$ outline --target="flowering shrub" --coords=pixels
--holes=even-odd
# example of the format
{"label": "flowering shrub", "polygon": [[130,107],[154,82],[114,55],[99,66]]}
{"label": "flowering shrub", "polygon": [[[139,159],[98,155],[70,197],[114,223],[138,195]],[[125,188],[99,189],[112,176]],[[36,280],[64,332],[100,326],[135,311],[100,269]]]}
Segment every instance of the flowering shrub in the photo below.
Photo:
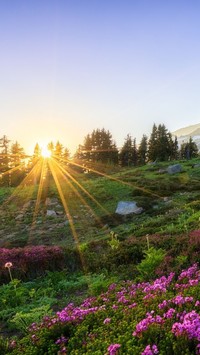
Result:
{"label": "flowering shrub", "polygon": [[10,277],[5,267],[10,270],[7,265],[12,265],[12,272],[14,277],[20,279],[41,276],[39,275],[44,274],[45,270],[54,270],[63,268],[65,265],[65,258],[64,253],[62,249],[56,246],[49,247],[43,246],[30,246],[32,247],[18,248],[8,249],[4,248],[0,248],[0,276],[1,282],[6,282],[10,281]]}
{"label": "flowering shrub", "polygon": [[97,297],[89,297],[78,307],[71,303],[53,317],[46,316],[40,324],[33,323],[29,329],[28,335],[20,340],[16,341],[15,345],[9,353],[13,354],[69,354],[73,355],[80,354],[104,354],[109,355],[132,354],[139,355],[170,354],[174,355],[187,354],[200,354],[200,271],[196,263],[189,268],[182,271],[177,278],[173,272],[167,276],[163,276],[151,282],[143,282],[136,284],[131,281],[125,281],[120,284],[111,284],[106,292]]}

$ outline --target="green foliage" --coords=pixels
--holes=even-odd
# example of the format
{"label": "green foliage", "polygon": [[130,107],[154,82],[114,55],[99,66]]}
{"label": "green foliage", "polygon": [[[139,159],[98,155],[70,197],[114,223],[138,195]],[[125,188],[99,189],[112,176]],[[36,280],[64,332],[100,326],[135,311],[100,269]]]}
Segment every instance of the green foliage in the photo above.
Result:
{"label": "green foliage", "polygon": [[147,159],[148,143],[148,139],[146,135],[143,135],[143,136],[139,145],[138,152],[138,163],[142,165],[144,165],[145,164]]}
{"label": "green foliage", "polygon": [[113,282],[116,282],[117,278],[114,276],[109,277],[103,273],[97,275],[95,274],[93,274],[86,276],[86,278],[88,285],[89,294],[93,296],[96,296],[105,291],[109,287],[107,286]]}
{"label": "green foliage", "polygon": [[148,159],[151,161],[166,161],[168,160],[175,159],[177,154],[177,142],[172,140],[172,136],[170,132],[168,132],[168,131],[164,124],[159,124],[157,127],[154,123],[149,141],[148,152]]}
{"label": "green foliage", "polygon": [[118,234],[114,233],[116,232],[111,231],[110,234],[111,240],[108,241],[108,243],[110,246],[112,250],[118,249],[119,247],[120,241],[118,239]]}
{"label": "green foliage", "polygon": [[155,275],[155,271],[157,267],[159,267],[162,262],[164,259],[166,253],[161,249],[155,249],[154,247],[150,247],[149,249],[144,252],[145,256],[145,257],[137,267],[138,272],[139,271],[141,279],[143,280],[147,280],[151,278]]}
{"label": "green foliage", "polygon": [[194,158],[198,156],[198,148],[196,144],[192,139],[190,136],[189,142],[185,143],[184,142],[181,146],[180,152],[181,158],[189,159]]}
{"label": "green foliage", "polygon": [[132,139],[132,137],[128,134],[126,138],[123,146],[121,149],[119,156],[119,160],[120,164],[122,167],[127,166],[136,166],[137,164],[137,154],[138,156],[136,144],[136,139]]}
{"label": "green foliage", "polygon": [[99,129],[93,130],[93,132],[92,133],[87,135],[84,140],[84,144],[79,146],[79,148],[75,155],[77,159],[84,161],[88,163],[100,162],[105,164],[110,163],[118,164],[118,151],[116,145],[113,140],[112,138],[112,134],[108,131],[107,131],[103,128],[104,129]]}
{"label": "green foliage", "polygon": [[[112,354],[109,350],[111,344],[119,344],[119,349],[115,354],[126,354],[130,355],[153,354],[151,350],[147,351],[147,347],[156,349],[155,354],[194,355],[198,353],[198,333],[200,321],[199,314],[199,296],[200,286],[198,281],[199,269],[195,264],[175,278],[173,274],[169,274],[154,281],[136,284],[130,280],[119,283],[112,283],[105,292],[97,297],[89,297],[78,308],[71,304],[66,307],[55,320],[55,316],[51,317],[45,317],[41,323],[33,326],[28,333],[22,339],[18,339],[11,353],[17,355],[22,353],[29,355],[38,355],[49,354],[53,355],[65,353],[73,355],[86,354],[91,355]],[[186,328],[181,328],[183,323]],[[5,354],[10,352],[5,350]]]}
{"label": "green foliage", "polygon": [[52,310],[50,309],[50,305],[43,305],[39,307],[37,307],[32,309],[28,312],[21,311],[16,313],[12,318],[10,321],[10,323],[12,323],[14,325],[15,329],[19,330],[24,333],[26,333],[28,329],[29,326],[33,323],[41,321],[44,316],[52,315]]}
{"label": "green foliage", "polygon": [[0,336],[0,354],[8,354],[10,350],[11,350],[9,345],[10,345],[9,339],[5,338],[2,336]]}

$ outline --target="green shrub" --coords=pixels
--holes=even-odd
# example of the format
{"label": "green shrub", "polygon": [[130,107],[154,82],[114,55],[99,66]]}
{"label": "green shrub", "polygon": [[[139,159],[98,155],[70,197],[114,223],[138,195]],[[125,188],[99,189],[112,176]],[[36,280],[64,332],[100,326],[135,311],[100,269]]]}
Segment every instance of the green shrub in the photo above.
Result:
{"label": "green shrub", "polygon": [[154,277],[156,268],[161,264],[164,259],[166,253],[161,249],[156,249],[152,247],[150,248],[143,253],[145,253],[145,257],[137,267],[138,270],[140,274],[141,279],[143,280],[147,280]]}

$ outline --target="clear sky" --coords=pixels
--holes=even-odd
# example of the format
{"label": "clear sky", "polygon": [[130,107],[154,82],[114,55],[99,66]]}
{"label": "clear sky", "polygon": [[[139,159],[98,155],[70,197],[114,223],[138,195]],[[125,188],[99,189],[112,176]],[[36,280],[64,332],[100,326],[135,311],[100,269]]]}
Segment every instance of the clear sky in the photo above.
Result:
{"label": "clear sky", "polygon": [[77,146],[82,143],[86,134],[97,128],[104,128],[110,131],[119,148],[128,133],[139,142],[143,134],[150,134],[153,123],[164,123],[170,131],[192,124],[200,123],[200,1],[170,0],[44,0],[27,1],[17,0],[0,0],[0,136],[6,135],[13,141],[18,140],[27,153],[32,153],[35,142],[44,143],[58,140],[73,153]]}

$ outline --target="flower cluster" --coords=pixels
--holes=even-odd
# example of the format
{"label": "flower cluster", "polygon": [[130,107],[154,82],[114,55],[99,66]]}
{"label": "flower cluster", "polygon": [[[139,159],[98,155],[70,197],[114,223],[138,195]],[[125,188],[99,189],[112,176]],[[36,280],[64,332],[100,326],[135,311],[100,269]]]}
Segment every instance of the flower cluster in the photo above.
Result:
{"label": "flower cluster", "polygon": [[152,347],[149,345],[147,345],[145,349],[142,353],[141,355],[151,355],[158,354],[159,352],[157,347],[154,343],[154,345],[152,345]]}
{"label": "flower cluster", "polygon": [[122,345],[118,344],[111,344],[108,348],[109,355],[115,355],[120,347]]}
{"label": "flower cluster", "polygon": [[35,277],[39,276],[45,272],[45,270],[57,270],[63,268],[65,264],[65,259],[63,250],[59,247],[55,246],[31,246],[33,247],[17,248],[8,249],[4,248],[0,248],[0,276],[1,282],[9,281],[5,268],[10,269],[12,266],[14,278],[22,279],[25,277]]}
{"label": "flower cluster", "polygon": [[182,335],[186,335],[189,339],[195,339],[200,342],[200,315],[196,313],[197,312],[193,310],[190,312],[185,314],[182,322],[178,322],[174,323],[172,327],[172,331],[177,337]]}
{"label": "flower cluster", "polygon": [[[89,297],[78,307],[71,303],[53,317],[45,317],[40,324],[31,324],[28,337],[30,342],[29,349],[23,348],[29,342],[18,341],[16,346],[20,351],[25,350],[31,354],[31,346],[36,347],[53,342],[56,351],[51,354],[64,353],[73,355],[80,354],[97,354],[118,355],[134,353],[136,355],[153,355],[161,353],[173,353],[176,347],[180,353],[189,353],[193,355],[200,353],[200,317],[199,313],[200,307],[200,281],[198,265],[194,264],[188,270],[183,270],[177,278],[172,273],[167,277],[161,277],[152,282],[144,282],[136,284],[130,281],[125,281],[120,284],[112,284],[106,292],[97,297]],[[43,345],[42,353],[48,353],[47,345]],[[190,280],[199,281],[191,284]],[[186,286],[181,288],[177,286]]]}

